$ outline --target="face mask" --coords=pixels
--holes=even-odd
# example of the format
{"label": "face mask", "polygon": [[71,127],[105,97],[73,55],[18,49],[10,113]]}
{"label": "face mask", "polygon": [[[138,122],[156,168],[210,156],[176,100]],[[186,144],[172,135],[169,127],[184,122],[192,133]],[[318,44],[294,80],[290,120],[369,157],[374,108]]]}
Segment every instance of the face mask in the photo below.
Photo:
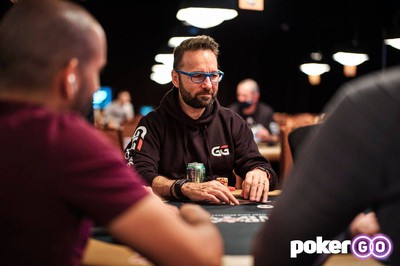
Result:
{"label": "face mask", "polygon": [[246,101],[244,102],[239,102],[239,108],[241,109],[245,109],[251,106],[252,104],[252,102],[250,101]]}

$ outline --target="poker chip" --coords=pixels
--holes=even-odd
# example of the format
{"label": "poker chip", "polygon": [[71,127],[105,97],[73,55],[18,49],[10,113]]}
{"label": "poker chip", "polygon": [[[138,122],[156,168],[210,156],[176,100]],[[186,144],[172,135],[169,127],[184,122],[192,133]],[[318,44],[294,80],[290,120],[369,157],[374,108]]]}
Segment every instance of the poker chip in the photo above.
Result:
{"label": "poker chip", "polygon": [[261,205],[257,205],[257,208],[265,209],[269,209],[275,207],[273,205],[265,204],[259,204]]}

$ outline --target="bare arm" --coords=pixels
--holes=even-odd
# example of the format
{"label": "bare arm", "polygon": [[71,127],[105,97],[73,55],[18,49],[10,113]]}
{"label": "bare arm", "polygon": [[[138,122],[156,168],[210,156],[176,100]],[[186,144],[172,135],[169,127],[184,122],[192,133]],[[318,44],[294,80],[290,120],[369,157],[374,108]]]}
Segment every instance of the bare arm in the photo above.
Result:
{"label": "bare arm", "polygon": [[[234,197],[227,187],[216,181],[208,181],[210,182],[196,183],[191,182],[185,183],[182,187],[182,194],[194,201],[205,201],[212,202],[216,203],[239,204],[238,200]],[[157,176],[152,183],[152,187],[155,193],[163,197],[172,197],[170,190],[175,181],[167,178],[163,176]]]}
{"label": "bare arm", "polygon": [[183,205],[179,215],[175,215],[167,209],[165,205],[153,195],[149,195],[123,213],[110,223],[109,229],[112,234],[157,265],[220,265],[223,252],[223,243],[218,230],[210,221],[209,214],[199,206],[188,204]]}
{"label": "bare arm", "polygon": [[168,179],[167,177],[162,176],[158,176],[156,177],[155,177],[152,183],[152,188],[154,192],[162,197],[172,197],[171,193],[170,191],[171,187],[175,181],[175,180]]}

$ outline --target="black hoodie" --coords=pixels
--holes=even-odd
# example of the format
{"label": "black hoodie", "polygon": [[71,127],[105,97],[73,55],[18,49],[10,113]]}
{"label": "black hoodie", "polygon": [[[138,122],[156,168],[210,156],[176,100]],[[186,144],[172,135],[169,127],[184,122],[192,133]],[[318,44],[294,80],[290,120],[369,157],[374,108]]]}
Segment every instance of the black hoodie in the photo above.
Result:
{"label": "black hoodie", "polygon": [[151,184],[155,177],[161,175],[173,179],[185,178],[187,164],[191,162],[200,162],[204,164],[208,181],[220,177],[229,177],[229,185],[235,185],[235,179],[232,170],[238,175],[244,178],[247,172],[258,166],[268,169],[271,175],[270,190],[277,186],[277,176],[270,164],[260,153],[254,140],[252,132],[245,121],[238,115],[229,109],[221,106],[217,100],[209,107],[205,111],[199,119],[194,120],[185,114],[180,107],[178,101],[178,90],[174,88],[164,96],[159,107],[141,119],[126,150],[126,157],[140,174]]}

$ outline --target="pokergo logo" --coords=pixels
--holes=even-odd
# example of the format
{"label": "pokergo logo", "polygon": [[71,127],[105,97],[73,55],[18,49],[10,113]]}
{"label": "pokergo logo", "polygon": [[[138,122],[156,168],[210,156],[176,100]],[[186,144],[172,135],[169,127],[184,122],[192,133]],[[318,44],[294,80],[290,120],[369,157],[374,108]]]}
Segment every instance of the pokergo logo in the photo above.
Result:
{"label": "pokergo logo", "polygon": [[366,259],[372,256],[377,259],[384,259],[388,258],[391,254],[393,250],[393,244],[390,238],[383,234],[378,234],[372,237],[372,238],[367,235],[362,234],[357,236],[352,239],[351,248],[353,255],[361,259]]}
{"label": "pokergo logo", "polygon": [[299,240],[292,240],[290,243],[290,258],[297,258],[297,255],[302,253],[313,254],[345,254],[349,253],[349,248],[354,256],[360,259],[366,259],[372,257],[379,259],[385,259],[389,257],[393,251],[393,244],[389,237],[383,234],[378,234],[371,237],[367,235],[361,234],[356,236],[351,240],[346,240],[342,241],[336,240],[323,240],[321,236],[316,236],[316,241],[308,240],[304,242]]}

